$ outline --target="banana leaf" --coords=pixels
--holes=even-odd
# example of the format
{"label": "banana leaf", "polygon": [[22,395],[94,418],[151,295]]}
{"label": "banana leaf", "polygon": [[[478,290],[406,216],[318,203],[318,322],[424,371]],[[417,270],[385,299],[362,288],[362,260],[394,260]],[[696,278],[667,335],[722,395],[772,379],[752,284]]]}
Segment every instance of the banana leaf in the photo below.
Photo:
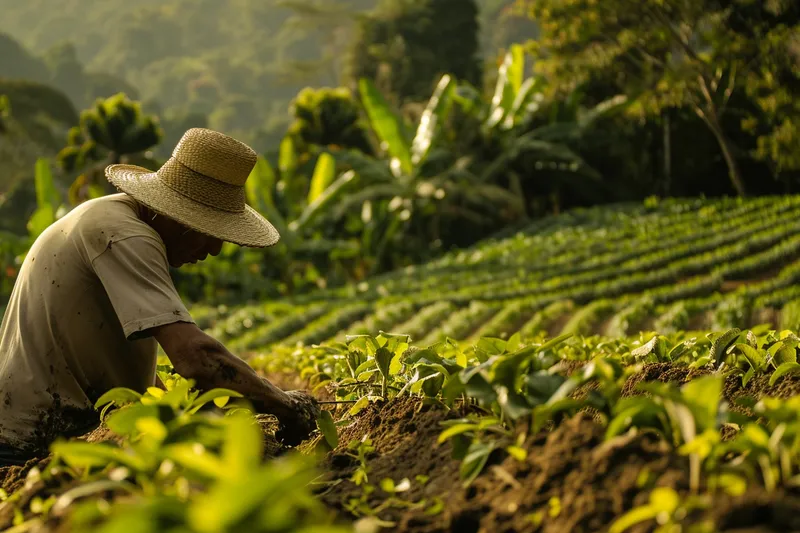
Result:
{"label": "banana leaf", "polygon": [[522,79],[524,71],[524,51],[521,45],[512,45],[498,71],[498,77],[494,94],[492,98],[486,126],[491,129],[502,123],[507,114],[511,112],[514,101],[522,85]]}
{"label": "banana leaf", "polygon": [[305,208],[297,220],[291,222],[288,227],[290,231],[297,232],[301,232],[309,222],[322,213],[333,203],[337,200],[342,193],[347,189],[350,184],[356,182],[357,174],[352,171],[347,171],[341,175],[329,186],[310,204]]}
{"label": "banana leaf", "polygon": [[270,221],[276,229],[287,246],[291,247],[294,243],[294,236],[288,229],[285,220],[276,207],[272,195],[272,190],[275,185],[276,177],[273,169],[267,160],[259,156],[254,167],[245,183],[245,191],[248,204]]}
{"label": "banana leaf", "polygon": [[359,151],[355,150],[348,150],[346,151],[338,151],[335,156],[337,161],[348,166],[357,174],[358,174],[362,184],[389,182],[391,183],[395,181],[394,177],[386,161],[370,156],[366,155]]}
{"label": "banana leaf", "polygon": [[443,75],[420,118],[416,134],[412,142],[412,163],[416,167],[425,160],[435,140],[438,125],[444,121],[450,109],[452,102],[451,96],[454,84],[453,79],[448,75]]}
{"label": "banana leaf", "polygon": [[296,152],[293,139],[289,136],[285,136],[280,143],[278,166],[281,176],[286,179],[293,175],[297,168],[298,164]]}
{"label": "banana leaf", "polygon": [[320,155],[317,161],[311,181],[308,197],[308,204],[313,203],[333,181],[335,177],[335,171],[336,163],[333,156],[329,153],[323,151]]}
{"label": "banana leaf", "polygon": [[542,98],[542,87],[544,84],[542,78],[532,77],[525,80],[517,92],[510,111],[507,115],[503,126],[506,130],[518,125],[526,119],[531,112],[538,108],[538,104],[536,100]]}
{"label": "banana leaf", "polygon": [[56,213],[61,202],[60,195],[55,186],[49,162],[46,158],[38,158],[35,167],[35,186],[37,202],[37,208],[28,221],[27,227],[31,240],[35,239],[48,227],[56,221]]}
{"label": "banana leaf", "polygon": [[359,81],[359,88],[362,100],[373,129],[393,160],[390,166],[395,176],[412,173],[411,151],[407,135],[401,119],[392,111],[380,92],[371,80],[362,77]]}

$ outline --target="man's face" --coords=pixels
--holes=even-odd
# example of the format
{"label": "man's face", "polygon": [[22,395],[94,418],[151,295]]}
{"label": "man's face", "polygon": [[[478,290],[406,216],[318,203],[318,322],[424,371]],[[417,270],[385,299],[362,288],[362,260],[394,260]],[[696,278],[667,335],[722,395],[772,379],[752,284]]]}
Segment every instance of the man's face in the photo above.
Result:
{"label": "man's face", "polygon": [[146,210],[140,213],[141,218],[157,231],[165,244],[168,262],[174,269],[183,265],[204,260],[209,255],[216,256],[220,253],[223,243],[220,239],[208,236],[193,230],[171,218],[161,215],[154,215],[152,211]]}
{"label": "man's face", "polygon": [[186,264],[193,264],[199,261],[206,259],[208,255],[216,256],[220,253],[223,241],[214,237],[208,236],[185,227],[175,222],[175,231],[171,232],[170,238],[165,241],[168,261],[171,266],[176,268]]}

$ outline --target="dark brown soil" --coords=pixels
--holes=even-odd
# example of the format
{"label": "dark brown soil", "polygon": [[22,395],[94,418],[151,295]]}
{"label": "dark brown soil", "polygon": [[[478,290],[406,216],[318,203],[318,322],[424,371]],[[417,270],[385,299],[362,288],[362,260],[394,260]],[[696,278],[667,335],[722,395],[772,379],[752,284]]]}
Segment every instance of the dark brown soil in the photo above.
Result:
{"label": "dark brown soil", "polygon": [[[606,530],[614,520],[632,508],[645,503],[653,486],[670,486],[682,494],[688,494],[688,466],[686,458],[678,454],[653,433],[641,433],[604,442],[604,427],[589,413],[581,413],[550,430],[545,430],[525,441],[527,457],[523,462],[502,454],[493,455],[482,474],[469,488],[462,485],[459,476],[460,462],[452,459],[450,444],[436,445],[443,420],[464,415],[462,410],[449,411],[424,405],[417,398],[371,406],[360,414],[354,424],[340,430],[340,447],[330,453],[324,466],[329,472],[328,479],[339,483],[327,488],[321,496],[326,503],[347,515],[346,503],[361,498],[364,490],[349,480],[358,463],[345,453],[348,442],[370,436],[376,451],[368,460],[369,484],[378,487],[382,479],[411,479],[411,489],[398,496],[406,502],[426,501],[425,506],[382,506],[377,516],[393,523],[392,531],[481,533],[496,532],[590,532]],[[760,487],[752,487],[746,495],[735,499],[722,493],[715,495],[710,510],[690,516],[689,521],[713,519],[719,531],[756,532],[800,531],[800,492],[767,494]],[[742,395],[757,397],[767,394],[784,397],[799,394],[800,376],[789,376],[771,388],[766,377],[754,379],[743,389],[739,377],[727,378],[724,393],[729,402]],[[708,372],[662,364],[648,364],[625,384],[623,395],[641,394],[634,386],[642,380],[684,383]],[[373,510],[389,497],[379,487],[365,498]],[[424,511],[436,496],[444,503],[441,512],[431,515]],[[584,362],[566,362],[565,369],[568,374],[580,368]],[[654,525],[647,522],[630,532],[653,531]],[[417,475],[430,476],[425,485],[414,481]]]}

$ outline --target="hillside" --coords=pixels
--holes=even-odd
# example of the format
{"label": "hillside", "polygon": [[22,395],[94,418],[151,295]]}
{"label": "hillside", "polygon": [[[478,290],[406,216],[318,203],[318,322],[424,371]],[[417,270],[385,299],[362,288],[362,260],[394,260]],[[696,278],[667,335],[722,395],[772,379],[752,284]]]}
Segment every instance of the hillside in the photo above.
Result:
{"label": "hillside", "polygon": [[343,339],[345,334],[376,333],[380,330],[408,334],[420,346],[443,339],[472,340],[485,336],[505,338],[517,330],[529,335],[543,329],[551,335],[566,333],[624,336],[646,329],[666,333],[682,330],[720,329],[770,323],[775,327],[794,327],[797,319],[790,304],[800,296],[796,283],[800,276],[800,196],[751,199],[665,200],[652,207],[636,204],[572,211],[536,222],[509,237],[492,239],[425,265],[377,277],[358,286],[318,292],[301,298],[233,308],[195,308],[195,318],[234,350],[247,351],[275,344],[315,343]]}
{"label": "hillside", "polygon": [[[0,31],[16,39],[34,55],[43,57],[42,64],[27,69],[71,96],[77,109],[92,104],[94,97],[88,97],[83,72],[93,77],[112,77],[115,90],[127,83],[132,97],[143,100],[146,109],[164,120],[206,120],[210,128],[233,133],[262,150],[275,149],[289,120],[288,104],[303,87],[338,86],[343,80],[348,54],[353,42],[357,17],[374,10],[379,0],[233,0],[221,3],[215,0],[172,0],[168,2],[111,0],[99,4],[85,0],[20,2],[0,0]],[[512,0],[491,0],[480,2],[480,41],[483,55],[493,61],[500,48],[517,39],[528,38],[530,31],[508,30],[499,21],[500,13]],[[0,78],[9,76],[0,60]],[[55,72],[48,76],[45,65]]]}

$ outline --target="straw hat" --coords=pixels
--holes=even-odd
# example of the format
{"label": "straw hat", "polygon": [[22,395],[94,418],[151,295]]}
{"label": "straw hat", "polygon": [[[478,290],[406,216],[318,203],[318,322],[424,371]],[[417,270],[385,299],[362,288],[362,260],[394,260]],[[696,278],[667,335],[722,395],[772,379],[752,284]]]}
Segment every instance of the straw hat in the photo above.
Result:
{"label": "straw hat", "polygon": [[281,238],[271,223],[246,204],[244,184],[257,161],[257,155],[250,147],[224,134],[204,128],[192,128],[186,132],[175,148],[170,159],[156,172],[135,165],[117,164],[106,167],[105,172],[108,180],[119,189],[159,214],[169,217],[194,230],[241,246],[260,247],[272,246]]}

